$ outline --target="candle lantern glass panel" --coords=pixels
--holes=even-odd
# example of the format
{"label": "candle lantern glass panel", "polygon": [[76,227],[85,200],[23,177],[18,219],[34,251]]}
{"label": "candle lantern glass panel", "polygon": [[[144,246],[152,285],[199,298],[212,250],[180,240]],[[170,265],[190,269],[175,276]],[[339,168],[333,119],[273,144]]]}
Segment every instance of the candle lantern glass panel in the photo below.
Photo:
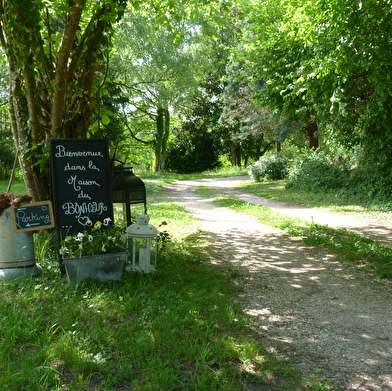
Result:
{"label": "candle lantern glass panel", "polygon": [[132,246],[132,270],[137,271],[148,272],[155,271],[157,262],[157,240],[158,232],[156,228],[150,224],[148,224],[149,220],[149,216],[145,215],[138,215],[136,218],[137,224],[130,225],[126,230]]}
{"label": "candle lantern glass panel", "polygon": [[157,256],[157,241],[156,237],[132,237],[132,270],[146,272],[150,272],[156,270]]}

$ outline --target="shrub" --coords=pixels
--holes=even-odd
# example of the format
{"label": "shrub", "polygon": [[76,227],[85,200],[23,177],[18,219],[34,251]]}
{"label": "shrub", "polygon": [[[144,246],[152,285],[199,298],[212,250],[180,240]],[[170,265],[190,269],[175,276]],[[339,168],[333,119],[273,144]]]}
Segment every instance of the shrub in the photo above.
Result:
{"label": "shrub", "polygon": [[310,153],[294,160],[289,171],[286,187],[299,188],[303,190],[316,191],[322,191],[328,189],[338,189],[346,187],[349,181],[349,170],[341,164],[335,164],[329,161],[325,155],[315,152],[317,153]]}
{"label": "shrub", "polygon": [[282,179],[286,177],[288,173],[288,166],[289,160],[287,157],[279,155],[269,155],[261,158],[256,162],[249,166],[249,174],[253,180],[257,181],[268,180],[278,180]]}
{"label": "shrub", "polygon": [[369,167],[368,165],[364,167],[358,167],[350,171],[350,180],[348,184],[348,188],[352,194],[356,195],[360,199],[364,201],[371,198],[374,202],[375,198],[380,202],[385,202],[389,205],[391,204],[392,188],[392,173],[388,170],[383,170],[386,172],[381,173],[379,168],[375,166]]}
{"label": "shrub", "polygon": [[178,173],[195,173],[217,168],[219,165],[219,150],[215,147],[213,138],[211,134],[207,132],[199,131],[199,133],[190,134],[186,133],[177,136],[172,142],[168,149],[165,167],[167,170],[171,170]]}

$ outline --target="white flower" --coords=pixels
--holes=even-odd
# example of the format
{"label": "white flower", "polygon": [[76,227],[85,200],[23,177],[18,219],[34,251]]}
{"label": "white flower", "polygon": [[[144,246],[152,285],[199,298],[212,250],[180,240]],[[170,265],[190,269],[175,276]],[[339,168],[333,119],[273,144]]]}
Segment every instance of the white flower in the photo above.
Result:
{"label": "white flower", "polygon": [[75,238],[76,241],[82,241],[84,236],[85,236],[83,233],[79,232]]}
{"label": "white flower", "polygon": [[107,251],[106,250],[105,244],[103,244],[101,250],[103,252]]}
{"label": "white flower", "polygon": [[91,242],[92,242],[94,238],[93,237],[92,235],[88,235],[88,241]]}
{"label": "white flower", "polygon": [[111,220],[112,222],[112,220],[109,216],[107,219],[106,217],[103,221],[103,225],[105,226],[108,226]]}

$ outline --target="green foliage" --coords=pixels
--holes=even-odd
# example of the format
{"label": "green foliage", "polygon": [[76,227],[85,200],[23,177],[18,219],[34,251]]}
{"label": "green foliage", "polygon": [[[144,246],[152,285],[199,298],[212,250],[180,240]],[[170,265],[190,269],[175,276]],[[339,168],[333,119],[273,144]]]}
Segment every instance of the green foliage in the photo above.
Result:
{"label": "green foliage", "polygon": [[168,224],[166,221],[162,221],[158,227],[158,234],[157,239],[160,252],[161,251],[165,250],[168,244],[172,242],[172,238],[170,234],[167,230],[162,230],[161,228],[162,226],[166,226]]}
{"label": "green foliage", "polygon": [[243,13],[247,16],[241,25],[245,31],[233,62],[241,61],[245,66],[244,71],[253,85],[258,87],[253,96],[256,103],[268,106],[276,115],[286,117],[301,128],[311,121],[315,121],[320,129],[330,129],[340,142],[350,148],[359,144],[363,150],[362,167],[377,165],[381,167],[374,179],[382,179],[389,176],[391,139],[390,124],[392,120],[391,99],[392,90],[390,81],[392,58],[390,47],[392,27],[392,9],[389,1],[371,0],[364,2],[325,0],[302,0],[296,1],[268,0],[244,3]]}
{"label": "green foliage", "polygon": [[48,1],[36,0],[16,1],[5,0],[0,3],[0,28],[2,49],[9,66],[9,109],[11,114],[14,142],[20,157],[22,172],[29,192],[35,201],[46,199],[50,193],[49,184],[49,164],[47,153],[49,140],[61,137],[74,138],[87,138],[89,125],[94,122],[95,116],[102,118],[95,110],[99,95],[99,90],[106,81],[107,67],[111,39],[114,33],[114,26],[123,14],[126,6],[126,0],[106,0],[98,2],[82,0],[74,1]]}
{"label": "green foliage", "polygon": [[219,151],[215,144],[213,135],[203,129],[197,129],[194,123],[187,123],[182,127],[186,130],[178,134],[171,143],[167,152],[167,159],[165,167],[167,170],[171,170],[178,173],[195,173],[213,169],[219,166]]}
{"label": "green foliage", "polygon": [[[255,89],[246,77],[242,64],[235,63],[227,68],[227,82],[224,92],[224,103],[222,112],[220,118],[220,122],[226,126],[230,131],[230,143],[235,146],[238,154],[238,160],[244,159],[246,166],[249,160],[257,160],[275,144],[275,138],[278,133],[278,121],[276,121],[271,111],[266,107],[261,108],[251,99]],[[233,154],[233,145],[230,152]]]}
{"label": "green foliage", "polygon": [[12,137],[12,133],[9,119],[9,115],[7,111],[4,107],[0,107],[0,137],[1,141],[0,146],[0,179],[9,179],[10,175],[13,165],[15,157],[15,150],[13,141]]}
{"label": "green foliage", "polygon": [[[118,36],[115,42],[116,50],[113,60],[113,79],[121,88],[123,95],[127,95],[130,102],[121,106],[123,122],[131,137],[145,148],[149,145],[155,156],[155,168],[158,172],[163,169],[168,140],[172,126],[172,112],[169,107],[179,111],[187,109],[192,98],[197,93],[198,81],[202,76],[206,62],[208,48],[200,43],[202,37],[197,33],[198,29],[191,27],[195,24],[203,23],[204,18],[194,21],[188,19],[184,21],[176,17],[170,22],[172,27],[168,29],[167,22],[158,25],[156,20],[162,17],[162,9],[151,10],[147,15],[144,11],[127,12],[123,22],[118,25]],[[180,12],[175,1],[171,3],[173,7],[168,7],[172,13]],[[180,33],[174,33],[180,26],[184,31]]]}
{"label": "green foliage", "polygon": [[249,174],[253,180],[258,182],[264,180],[279,180],[284,178],[287,176],[289,167],[289,159],[283,155],[277,154],[262,157],[258,161],[254,163],[249,166]]}
{"label": "green foliage", "polygon": [[324,154],[315,152],[302,155],[294,160],[291,164],[288,177],[287,186],[288,187],[317,192],[325,191],[327,189],[340,189],[347,186],[349,179],[349,172],[343,165],[330,162]]}
{"label": "green foliage", "polygon": [[0,179],[9,179],[11,171],[12,171],[13,164],[15,157],[14,149],[5,143],[0,143]]}
{"label": "green foliage", "polygon": [[363,200],[372,199],[376,199],[380,202],[383,202],[391,206],[392,188],[392,175],[389,169],[386,173],[374,164],[373,166],[359,167],[354,168],[350,173],[348,185],[348,191]]}
{"label": "green foliage", "polygon": [[113,150],[124,142],[125,137],[124,132],[125,132],[124,125],[122,122],[122,118],[120,114],[121,108],[129,103],[129,99],[128,96],[124,95],[122,89],[110,80],[108,80],[104,88],[99,89],[99,105],[96,110],[97,118],[96,122],[89,129],[91,137],[103,138],[107,138],[109,142],[109,147],[113,149]]}
{"label": "green foliage", "polygon": [[380,165],[376,163],[371,165],[369,161],[363,166],[348,168],[343,159],[337,158],[330,158],[321,152],[311,152],[307,153],[302,153],[291,161],[286,184],[287,189],[301,189],[302,191],[321,192],[334,192],[339,191],[343,194],[346,194],[366,202],[377,199],[379,203],[391,204],[392,186],[392,174]]}

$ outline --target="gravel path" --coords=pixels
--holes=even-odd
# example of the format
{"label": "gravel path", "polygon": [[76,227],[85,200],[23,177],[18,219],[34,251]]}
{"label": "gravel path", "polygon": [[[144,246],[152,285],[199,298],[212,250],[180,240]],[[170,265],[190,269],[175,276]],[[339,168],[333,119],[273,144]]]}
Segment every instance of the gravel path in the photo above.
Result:
{"label": "gravel path", "polygon": [[[234,182],[245,178],[222,179],[176,182],[168,187],[169,195],[175,202],[184,206],[188,212],[197,218],[203,234],[213,244],[211,250],[214,262],[222,267],[236,272],[235,282],[241,289],[238,300],[245,312],[252,316],[254,323],[253,329],[265,342],[306,374],[317,374],[322,379],[328,379],[332,385],[359,391],[392,391],[392,287],[381,283],[374,278],[367,276],[356,268],[342,263],[324,249],[303,245],[300,241],[292,239],[282,231],[259,223],[253,218],[226,208],[213,206],[208,200],[198,197],[193,190],[195,186],[202,184],[219,187],[223,193],[229,192],[249,202],[266,206],[282,213],[328,225],[349,228],[387,242],[391,237],[392,228],[360,220],[272,201],[259,197],[242,193],[229,188]],[[270,387],[262,390],[279,390],[272,378]]]}

